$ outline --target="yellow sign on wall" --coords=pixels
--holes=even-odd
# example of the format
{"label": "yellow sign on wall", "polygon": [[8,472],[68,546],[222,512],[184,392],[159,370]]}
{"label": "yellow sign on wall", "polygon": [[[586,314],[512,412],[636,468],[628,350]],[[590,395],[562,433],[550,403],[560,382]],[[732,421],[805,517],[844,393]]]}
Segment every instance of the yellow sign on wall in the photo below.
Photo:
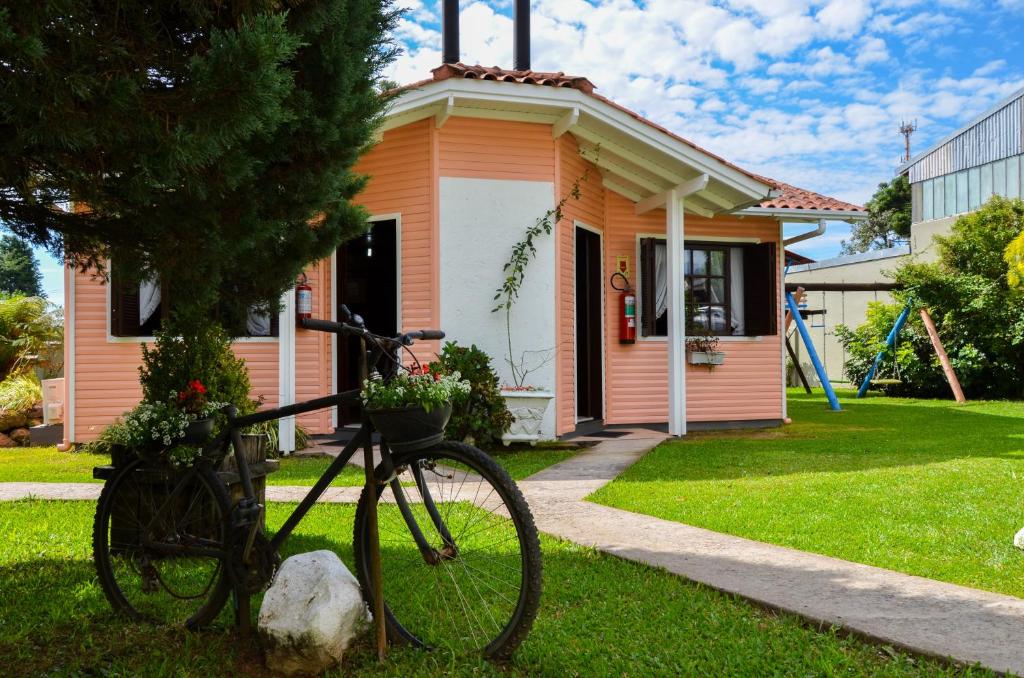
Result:
{"label": "yellow sign on wall", "polygon": [[629,263],[629,255],[619,255],[616,259],[616,271],[629,278],[631,274]]}

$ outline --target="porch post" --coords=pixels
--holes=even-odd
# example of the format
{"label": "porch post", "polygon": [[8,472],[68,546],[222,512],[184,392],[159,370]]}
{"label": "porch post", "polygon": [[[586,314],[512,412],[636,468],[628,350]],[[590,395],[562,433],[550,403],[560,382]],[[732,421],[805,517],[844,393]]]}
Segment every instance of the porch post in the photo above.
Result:
{"label": "porch post", "polygon": [[[295,292],[293,288],[283,295],[279,321],[279,407],[293,404],[295,400]],[[295,418],[292,416],[279,420],[279,451],[285,455],[295,451]]]}
{"label": "porch post", "polygon": [[686,416],[685,317],[685,305],[683,277],[684,231],[683,198],[677,189],[670,189],[667,196],[666,208],[667,260],[667,283],[668,287],[667,310],[668,332],[668,380],[669,432],[673,437],[686,435]]}

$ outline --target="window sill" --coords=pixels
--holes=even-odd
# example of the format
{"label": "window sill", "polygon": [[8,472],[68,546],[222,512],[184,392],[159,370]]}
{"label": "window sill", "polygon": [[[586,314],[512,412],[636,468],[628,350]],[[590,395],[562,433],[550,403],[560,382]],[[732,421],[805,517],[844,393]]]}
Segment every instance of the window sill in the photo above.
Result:
{"label": "window sill", "polygon": [[[714,336],[722,343],[738,343],[759,342],[763,340],[765,336],[776,336],[774,335],[744,336],[730,336]],[[647,337],[638,337],[637,342],[663,343],[667,343],[667,337],[663,336],[651,336]]]}
{"label": "window sill", "polygon": [[[113,344],[152,343],[157,339],[153,336],[141,336],[133,337],[108,335],[107,342]],[[280,337],[241,337],[232,339],[232,343],[277,343]]]}

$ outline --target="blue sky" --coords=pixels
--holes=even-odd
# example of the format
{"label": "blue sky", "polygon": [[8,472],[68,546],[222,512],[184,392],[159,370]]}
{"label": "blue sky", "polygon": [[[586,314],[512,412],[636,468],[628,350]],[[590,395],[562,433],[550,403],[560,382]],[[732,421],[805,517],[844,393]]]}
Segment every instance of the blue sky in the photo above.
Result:
{"label": "blue sky", "polygon": [[[601,93],[752,171],[850,201],[863,204],[879,182],[891,178],[903,151],[897,128],[901,120],[916,120],[919,127],[913,138],[914,149],[925,148],[1024,85],[1024,0],[674,0],[532,0],[533,68],[587,76]],[[461,48],[464,62],[512,67],[511,0],[461,0]],[[423,79],[440,63],[440,3],[435,0],[397,0],[408,9],[395,36],[405,49],[388,75],[402,83]],[[827,234],[797,249],[817,259],[836,254],[847,229],[832,223]],[[42,258],[46,290],[59,302],[62,285],[60,265],[48,256]]]}

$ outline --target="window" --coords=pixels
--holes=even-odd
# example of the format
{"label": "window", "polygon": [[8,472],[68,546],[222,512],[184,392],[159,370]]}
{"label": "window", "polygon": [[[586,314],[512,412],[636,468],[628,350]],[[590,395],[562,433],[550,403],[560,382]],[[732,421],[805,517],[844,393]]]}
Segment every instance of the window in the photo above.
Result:
{"label": "window", "polygon": [[[684,297],[689,308],[686,312],[687,334],[705,331],[721,336],[752,336],[771,335],[777,333],[776,280],[776,251],[774,243],[741,245],[695,242],[686,244],[683,263]],[[667,336],[667,248],[664,238],[645,238],[641,240],[640,273],[640,326],[642,336]]]}
{"label": "window", "polygon": [[[111,335],[119,337],[149,337],[159,330],[169,315],[170,305],[166,288],[157,279],[145,281],[132,285],[117,277],[116,268],[111,265],[110,292],[110,323]],[[279,337],[278,314],[262,314],[252,310],[248,316],[244,330],[236,333],[238,336],[261,337]]]}

